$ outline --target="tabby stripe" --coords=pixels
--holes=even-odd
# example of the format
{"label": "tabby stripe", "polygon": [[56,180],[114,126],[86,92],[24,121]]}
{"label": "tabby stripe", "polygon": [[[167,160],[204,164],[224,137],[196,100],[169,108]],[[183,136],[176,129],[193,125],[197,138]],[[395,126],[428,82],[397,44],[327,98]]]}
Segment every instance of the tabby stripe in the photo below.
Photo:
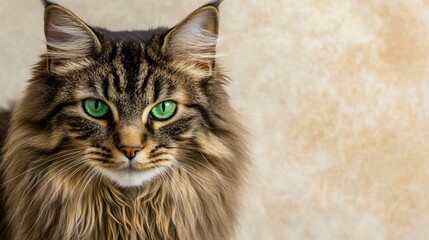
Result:
{"label": "tabby stripe", "polygon": [[96,93],[100,92],[98,90],[97,84],[95,82],[91,81],[87,81],[86,84],[86,88],[91,90],[92,92]]}
{"label": "tabby stripe", "polygon": [[148,138],[148,134],[145,132],[143,132],[142,137],[142,142],[145,143],[146,142]]}
{"label": "tabby stripe", "polygon": [[168,96],[172,95],[175,90],[176,90],[176,86],[172,84],[168,84],[167,89],[167,94]]}
{"label": "tabby stripe", "polygon": [[142,95],[142,86],[148,73],[148,69],[149,67],[146,63],[142,63],[140,66],[139,73],[136,80],[134,92],[139,93],[137,94]]}
{"label": "tabby stripe", "polygon": [[120,85],[120,81],[121,83],[120,77],[116,70],[116,67],[114,67],[115,69],[115,71],[113,71],[114,81],[114,87],[117,92],[122,92],[121,86]]}
{"label": "tabby stripe", "polygon": [[152,69],[149,67],[147,72],[146,76],[145,76],[143,81],[144,81],[142,86],[141,88],[141,92],[144,93],[148,84],[149,80],[153,73]]}
{"label": "tabby stripe", "polygon": [[91,131],[89,131],[85,133],[76,137],[76,139],[83,140],[88,140],[88,139],[92,134],[93,136],[93,132]]}
{"label": "tabby stripe", "polygon": [[91,121],[79,116],[76,116],[63,114],[59,120],[61,120],[69,125],[69,126],[74,127],[81,129],[85,128],[85,126],[86,124],[97,125]]}
{"label": "tabby stripe", "polygon": [[151,124],[153,121],[154,120],[150,120],[144,125],[146,126],[146,130],[152,134],[154,133],[154,130]]}
{"label": "tabby stripe", "polygon": [[159,153],[150,154],[149,157],[150,158],[152,158],[167,154],[167,152],[157,152]]}
{"label": "tabby stripe", "polygon": [[196,110],[201,114],[203,119],[208,125],[210,129],[215,129],[215,125],[212,121],[209,113],[204,106],[203,106],[199,104],[187,104],[186,107],[191,108]]}
{"label": "tabby stripe", "polygon": [[[68,130],[71,132],[79,133],[80,132],[85,132],[90,131],[92,130],[90,128],[84,127],[79,127],[81,128],[77,127],[73,127],[75,128],[69,128]],[[95,130],[93,130],[91,131],[95,132]]]}
{"label": "tabby stripe", "polygon": [[92,160],[99,161],[103,163],[111,165],[115,163],[113,162],[112,162],[106,159],[98,158],[92,158]]}
{"label": "tabby stripe", "polygon": [[144,50],[144,53],[146,61],[152,66],[157,67],[158,65],[158,63],[152,58],[151,54],[149,54],[148,50],[149,50],[147,46]]}
{"label": "tabby stripe", "polygon": [[100,152],[95,151],[92,151],[88,153],[91,154],[92,154],[101,156],[105,158],[110,158],[114,157],[110,154],[108,154]]}
{"label": "tabby stripe", "polygon": [[113,71],[112,72],[114,76],[114,87],[115,87],[117,92],[122,92],[122,85],[123,83],[121,78],[118,72],[119,72],[118,65],[120,65],[122,58],[121,52],[123,47],[123,43],[122,42],[118,42],[116,46],[116,53],[115,57],[112,61],[112,67]]}
{"label": "tabby stripe", "polygon": [[165,161],[170,161],[168,159],[164,158],[160,159],[157,159],[147,162],[147,164],[153,164]]}
{"label": "tabby stripe", "polygon": [[117,55],[117,48],[115,44],[113,43],[109,44],[111,45],[111,53],[109,57],[109,62],[113,62],[116,59]]}
{"label": "tabby stripe", "polygon": [[110,78],[106,77],[108,78],[104,78],[104,80],[102,84],[103,84],[103,94],[106,99],[109,100],[109,96],[110,82]]}
{"label": "tabby stripe", "polygon": [[125,74],[126,76],[126,88],[125,86],[126,92],[132,92],[132,91],[135,87],[136,80],[140,70],[140,65],[142,61],[141,57],[142,53],[142,49],[140,44],[130,44],[123,47],[122,52],[123,55],[122,62],[123,65],[126,70]]}
{"label": "tabby stripe", "polygon": [[32,151],[36,152],[38,153],[34,155],[36,156],[47,155],[49,156],[57,153],[64,149],[70,140],[69,136],[65,136],[64,135],[57,145],[52,147],[53,148],[46,149],[31,147],[27,148]]}
{"label": "tabby stripe", "polygon": [[50,111],[48,113],[46,116],[38,121],[40,125],[45,125],[45,126],[54,118],[65,108],[71,106],[76,105],[76,102],[64,102],[62,103],[61,103],[56,106]]}
{"label": "tabby stripe", "polygon": [[[85,124],[87,121],[77,117],[73,117],[75,118],[67,119],[63,122],[66,122],[69,126],[73,127],[68,129],[69,131],[70,132],[79,134],[80,135],[75,138],[83,140],[90,137],[90,136],[95,134],[97,130],[96,128],[90,127]],[[66,118],[68,117],[66,116],[65,116]]]}
{"label": "tabby stripe", "polygon": [[153,154],[154,153],[161,148],[165,148],[167,146],[163,144],[161,144],[156,146],[151,150],[150,154]]}
{"label": "tabby stripe", "polygon": [[184,141],[189,139],[190,138],[185,138],[178,135],[175,135],[171,137],[173,140],[180,143],[180,142],[184,142]]}
{"label": "tabby stripe", "polygon": [[153,94],[154,92],[152,102],[156,102],[158,100],[160,93],[161,89],[160,82],[158,78],[155,78],[153,84]]}
{"label": "tabby stripe", "polygon": [[171,135],[171,138],[178,137],[180,137],[180,133],[181,134],[189,132],[192,127],[193,126],[189,123],[195,118],[195,116],[191,116],[191,117],[181,119],[164,126],[159,129],[159,131],[163,132],[166,134]]}
{"label": "tabby stripe", "polygon": [[97,145],[93,146],[95,147],[102,150],[103,151],[111,153],[112,152],[111,149],[110,149],[107,147]]}

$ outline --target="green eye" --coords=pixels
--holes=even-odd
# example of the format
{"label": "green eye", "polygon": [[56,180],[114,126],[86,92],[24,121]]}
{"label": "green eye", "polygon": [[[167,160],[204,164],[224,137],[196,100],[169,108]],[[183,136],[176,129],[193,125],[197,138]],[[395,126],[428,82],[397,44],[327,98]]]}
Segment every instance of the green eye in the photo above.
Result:
{"label": "green eye", "polygon": [[175,114],[177,106],[175,102],[171,101],[165,101],[160,103],[159,103],[151,109],[151,116],[157,120],[164,121],[162,120],[166,120],[170,118]]}
{"label": "green eye", "polygon": [[109,114],[110,110],[107,104],[104,102],[100,100],[96,99],[86,99],[88,100],[84,100],[83,104],[85,112],[90,116],[96,118],[103,118],[107,116]]}

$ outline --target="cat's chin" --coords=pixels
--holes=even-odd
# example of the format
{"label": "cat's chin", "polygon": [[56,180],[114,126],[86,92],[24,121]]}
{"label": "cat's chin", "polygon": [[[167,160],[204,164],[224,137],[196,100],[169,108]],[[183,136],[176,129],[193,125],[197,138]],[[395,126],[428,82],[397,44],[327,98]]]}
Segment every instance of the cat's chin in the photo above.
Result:
{"label": "cat's chin", "polygon": [[158,175],[159,175],[161,170],[163,169],[155,169],[147,171],[138,170],[133,168],[123,168],[125,169],[113,170],[107,170],[103,171],[106,176],[117,185],[120,187],[133,187],[142,186],[146,183],[152,180]]}

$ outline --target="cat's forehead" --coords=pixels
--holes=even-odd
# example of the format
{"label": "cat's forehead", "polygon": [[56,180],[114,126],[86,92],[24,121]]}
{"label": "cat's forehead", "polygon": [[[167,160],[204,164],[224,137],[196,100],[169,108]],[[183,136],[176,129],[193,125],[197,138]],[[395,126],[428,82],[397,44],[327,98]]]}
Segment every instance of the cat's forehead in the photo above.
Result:
{"label": "cat's forehead", "polygon": [[101,56],[92,59],[92,67],[82,69],[80,74],[76,74],[69,75],[74,81],[73,87],[84,94],[78,94],[80,98],[85,98],[92,97],[102,99],[115,105],[122,116],[138,116],[145,107],[161,100],[167,100],[173,97],[179,96],[178,100],[185,99],[188,94],[184,91],[188,85],[181,74],[168,68],[159,60],[161,56],[159,52],[161,41],[154,41],[155,36],[162,40],[163,34],[168,31],[164,29],[158,29],[146,31],[122,31],[116,32],[101,29],[96,33],[101,35],[102,51]]}
{"label": "cat's forehead", "polygon": [[160,47],[154,39],[158,39],[162,36],[164,32],[162,29],[158,29],[142,31],[111,31],[103,29],[97,29],[97,33],[101,41],[101,54],[94,60],[96,61],[109,64],[113,63],[116,64],[122,64],[124,68],[129,69],[127,72],[136,72],[138,69],[132,70],[130,69],[142,67],[138,65],[144,60],[148,60],[149,57],[147,56],[148,48],[156,49]]}
{"label": "cat's forehead", "polygon": [[159,27],[152,29],[146,30],[124,31],[112,31],[102,28],[94,28],[95,32],[100,35],[104,37],[114,44],[120,42],[129,42],[142,43],[147,44],[155,36],[165,35],[167,33],[168,29],[169,28]]}

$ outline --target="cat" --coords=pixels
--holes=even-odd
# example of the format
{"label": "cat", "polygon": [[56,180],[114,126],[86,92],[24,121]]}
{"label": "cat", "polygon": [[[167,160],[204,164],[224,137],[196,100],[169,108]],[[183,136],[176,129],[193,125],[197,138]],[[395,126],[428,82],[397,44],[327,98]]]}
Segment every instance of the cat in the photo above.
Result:
{"label": "cat", "polygon": [[0,163],[1,184],[0,213],[0,239],[31,239],[129,239],[222,240],[234,238],[239,206],[239,198],[249,163],[244,131],[231,105],[225,87],[228,81],[216,61],[216,50],[220,1],[215,1],[200,7],[171,29],[162,27],[143,31],[113,31],[88,25],[69,10],[55,3],[44,0],[44,26],[47,50],[33,69],[32,76],[22,98],[17,101],[12,111],[0,112],[0,141],[2,148]]}

